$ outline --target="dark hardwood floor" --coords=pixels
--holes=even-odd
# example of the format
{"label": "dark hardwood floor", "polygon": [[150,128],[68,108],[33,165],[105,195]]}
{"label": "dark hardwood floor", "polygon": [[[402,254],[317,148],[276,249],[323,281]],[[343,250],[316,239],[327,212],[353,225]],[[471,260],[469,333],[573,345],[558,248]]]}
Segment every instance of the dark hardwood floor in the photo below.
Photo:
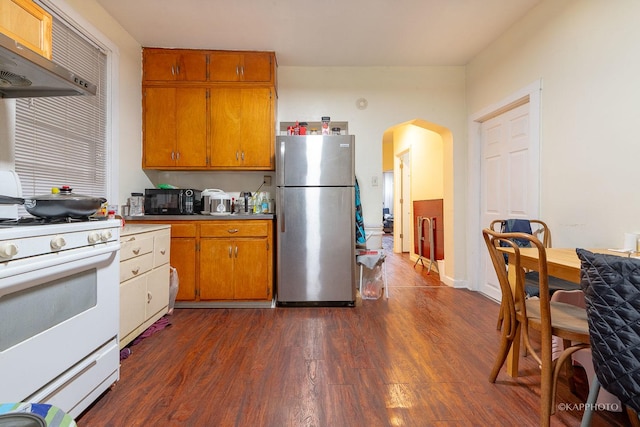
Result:
{"label": "dark hardwood floor", "polygon": [[[499,332],[495,329],[499,305],[478,293],[448,287],[440,283],[435,270],[430,274],[419,264],[414,268],[407,255],[392,255],[388,236],[384,237],[390,298],[358,301],[356,308],[196,309],[177,309],[169,318],[171,325],[131,347],[132,354],[121,363],[121,379],[76,421],[80,427],[97,426],[393,426],[469,425],[484,426],[534,426],[539,424],[539,369],[531,357],[521,359],[519,379],[510,378],[502,371],[494,385],[487,380],[499,342]],[[561,380],[558,390],[558,409],[551,421],[553,426],[579,426],[582,414],[581,404],[588,393],[584,371],[577,369],[577,396],[570,392],[565,379]],[[628,422],[625,414],[596,410],[592,426],[623,426]]]}

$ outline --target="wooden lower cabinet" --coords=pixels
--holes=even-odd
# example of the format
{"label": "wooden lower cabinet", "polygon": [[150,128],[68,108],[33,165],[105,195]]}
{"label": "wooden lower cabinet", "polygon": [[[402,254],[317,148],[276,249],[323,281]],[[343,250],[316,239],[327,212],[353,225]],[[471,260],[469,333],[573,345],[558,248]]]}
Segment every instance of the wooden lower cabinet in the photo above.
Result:
{"label": "wooden lower cabinet", "polygon": [[176,222],[171,222],[172,226],[171,233],[171,257],[170,262],[171,266],[177,269],[179,281],[179,286],[176,301],[191,301],[196,300],[196,271],[198,263],[198,259],[196,250],[198,229],[196,223],[192,222],[187,222],[180,221]]}
{"label": "wooden lower cabinet", "polygon": [[226,220],[224,221],[207,221],[200,224],[200,259],[199,280],[200,290],[199,294],[200,300],[272,300],[273,253],[272,232],[273,222],[269,220]]}
{"label": "wooden lower cabinet", "polygon": [[171,223],[171,265],[178,270],[179,288],[176,300],[178,305],[214,302],[236,302],[240,301],[269,302],[273,301],[273,267],[274,263],[273,220],[269,219],[241,219],[243,220],[157,221],[144,220],[145,223]]}

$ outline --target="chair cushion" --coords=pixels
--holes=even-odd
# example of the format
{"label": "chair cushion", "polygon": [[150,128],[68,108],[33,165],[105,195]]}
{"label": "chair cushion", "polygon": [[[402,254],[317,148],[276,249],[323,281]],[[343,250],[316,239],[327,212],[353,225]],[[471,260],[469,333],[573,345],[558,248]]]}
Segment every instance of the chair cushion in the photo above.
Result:
{"label": "chair cushion", "polygon": [[576,249],[581,262],[581,286],[584,292],[587,309],[594,366],[598,380],[605,389],[620,399],[622,403],[632,408],[636,411],[640,411],[640,260],[626,257],[604,254],[595,254],[583,249]]}

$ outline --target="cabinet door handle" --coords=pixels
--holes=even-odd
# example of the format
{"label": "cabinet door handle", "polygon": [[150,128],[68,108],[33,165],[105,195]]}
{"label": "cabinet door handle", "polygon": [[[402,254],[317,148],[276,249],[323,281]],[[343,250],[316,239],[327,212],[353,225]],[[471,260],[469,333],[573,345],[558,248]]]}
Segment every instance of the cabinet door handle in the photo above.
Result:
{"label": "cabinet door handle", "polygon": [[229,258],[232,258],[232,246],[229,246]]}
{"label": "cabinet door handle", "polygon": [[147,303],[150,303],[152,300],[152,296],[151,292],[147,292]]}
{"label": "cabinet door handle", "polygon": [[239,247],[235,246],[235,258],[238,258],[238,248]]}
{"label": "cabinet door handle", "polygon": [[166,248],[165,250],[164,248],[160,250],[160,254],[163,255],[167,254],[166,253]]}
{"label": "cabinet door handle", "polygon": [[132,274],[137,275],[139,273],[140,269],[139,265],[138,267],[135,268],[131,270],[132,272]]}
{"label": "cabinet door handle", "polygon": [[240,230],[236,228],[237,229],[228,229],[228,233],[233,234],[238,232]]}
{"label": "cabinet door handle", "polygon": [[180,68],[179,64],[177,65],[176,66],[176,74],[178,74],[179,76],[180,72]]}
{"label": "cabinet door handle", "polygon": [[139,247],[137,248],[132,249],[132,252],[136,255],[138,255],[140,252],[141,248]]}
{"label": "cabinet door handle", "polygon": [[244,161],[245,157],[245,154],[243,150],[241,156],[242,161]]}
{"label": "cabinet door handle", "polygon": [[236,151],[236,160],[239,160],[239,153],[240,152]]}
{"label": "cabinet door handle", "polygon": [[126,241],[128,242],[135,241],[135,236],[133,236],[131,237]]}
{"label": "cabinet door handle", "polygon": [[236,67],[236,75],[239,75],[240,74],[239,70],[240,66],[238,64]]}
{"label": "cabinet door handle", "polygon": [[243,78],[244,76],[244,66],[241,66],[240,69],[240,73]]}
{"label": "cabinet door handle", "polygon": [[176,154],[176,160],[179,160],[180,158],[180,154],[178,151]]}
{"label": "cabinet door handle", "polygon": [[171,160],[175,160],[175,155],[173,151],[171,153]]}
{"label": "cabinet door handle", "polygon": [[171,68],[171,72],[172,76],[175,76],[176,74],[175,66],[172,65]]}

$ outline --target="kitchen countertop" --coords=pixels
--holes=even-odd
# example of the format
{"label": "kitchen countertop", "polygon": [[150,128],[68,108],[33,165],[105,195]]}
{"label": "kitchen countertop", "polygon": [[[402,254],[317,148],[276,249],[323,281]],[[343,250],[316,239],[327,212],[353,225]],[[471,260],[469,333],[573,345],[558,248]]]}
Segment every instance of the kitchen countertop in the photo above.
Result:
{"label": "kitchen countertop", "polygon": [[155,220],[180,221],[199,221],[222,220],[271,220],[275,219],[275,214],[250,214],[246,215],[242,214],[211,215],[194,214],[196,215],[155,215],[129,216],[125,217],[125,221],[128,222]]}

